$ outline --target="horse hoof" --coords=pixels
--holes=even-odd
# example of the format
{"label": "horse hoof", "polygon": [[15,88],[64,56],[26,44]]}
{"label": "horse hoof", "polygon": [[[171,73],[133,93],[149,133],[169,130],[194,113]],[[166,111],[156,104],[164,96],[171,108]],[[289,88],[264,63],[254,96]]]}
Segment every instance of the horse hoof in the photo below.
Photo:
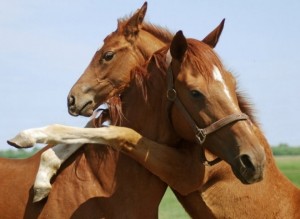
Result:
{"label": "horse hoof", "polygon": [[34,188],[34,194],[33,203],[38,202],[40,201],[48,196],[51,190],[51,185],[50,187],[48,186],[46,187],[44,187]]}
{"label": "horse hoof", "polygon": [[7,143],[12,146],[18,148],[29,148],[34,146],[34,142],[27,136],[23,134],[18,134],[17,136],[12,139],[8,140]]}

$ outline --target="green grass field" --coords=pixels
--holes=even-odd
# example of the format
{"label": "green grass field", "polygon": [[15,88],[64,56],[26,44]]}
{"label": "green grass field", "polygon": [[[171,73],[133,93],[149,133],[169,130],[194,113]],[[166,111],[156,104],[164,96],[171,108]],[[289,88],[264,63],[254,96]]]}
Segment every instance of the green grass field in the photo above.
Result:
{"label": "green grass field", "polygon": [[300,188],[300,156],[278,156],[277,155],[276,160],[277,165],[282,172],[297,186]]}
{"label": "green grass field", "polygon": [[[164,219],[171,219],[175,218],[182,219],[188,219],[189,217],[178,202],[170,189],[168,189],[160,205],[159,212],[159,218]],[[279,168],[294,184],[300,188],[300,156],[277,156],[279,157],[275,157],[276,161],[277,164]]]}

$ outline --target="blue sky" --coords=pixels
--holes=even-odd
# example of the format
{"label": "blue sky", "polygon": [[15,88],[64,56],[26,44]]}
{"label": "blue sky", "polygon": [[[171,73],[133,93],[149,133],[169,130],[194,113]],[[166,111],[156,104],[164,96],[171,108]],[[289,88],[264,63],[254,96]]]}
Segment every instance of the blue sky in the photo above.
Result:
{"label": "blue sky", "polygon": [[[21,130],[56,123],[78,126],[83,126],[88,118],[72,117],[67,113],[66,98],[69,90],[87,66],[95,51],[100,47],[105,36],[116,29],[117,19],[131,13],[141,6],[145,2],[140,0],[132,1],[117,0],[105,1],[87,0],[71,1],[47,0],[43,1],[33,0],[1,0],[0,17],[0,64],[1,68],[0,93],[1,105],[0,110],[1,116],[0,131],[0,149],[10,148],[5,142]],[[216,49],[227,68],[237,75],[240,87],[249,97],[254,104],[259,120],[268,139],[271,144],[287,143],[295,146],[300,144],[300,74],[299,69],[300,57],[299,53],[300,49],[300,1],[296,0],[284,1],[257,0],[249,1],[200,0],[182,1],[178,0],[168,1],[159,1],[149,0],[146,20],[167,28],[174,32],[178,30],[183,30],[185,36],[200,39],[217,26],[222,19],[226,18],[225,28]]]}

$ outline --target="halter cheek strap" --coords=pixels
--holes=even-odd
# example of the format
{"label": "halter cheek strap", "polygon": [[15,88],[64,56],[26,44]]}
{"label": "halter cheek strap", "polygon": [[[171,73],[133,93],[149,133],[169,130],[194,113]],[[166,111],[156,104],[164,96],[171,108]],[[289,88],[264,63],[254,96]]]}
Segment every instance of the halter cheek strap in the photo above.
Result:
{"label": "halter cheek strap", "polygon": [[[176,106],[183,115],[193,130],[194,134],[195,132],[195,137],[199,145],[201,145],[205,142],[207,135],[208,135],[216,131],[229,124],[242,120],[248,120],[249,118],[246,114],[242,113],[238,114],[233,114],[219,120],[213,123],[207,127],[205,128],[199,128],[196,123],[186,109],[180,100],[177,96],[177,93],[174,87],[173,73],[170,64],[169,65],[167,72],[167,87],[168,85],[167,93],[167,97],[171,102],[175,103]],[[204,149],[202,145],[201,149],[200,159],[205,166],[211,166],[221,161],[219,157],[214,160],[210,161],[208,161],[205,155]],[[169,54],[167,54],[167,58],[169,56]],[[171,62],[169,62],[168,58],[167,63]]]}

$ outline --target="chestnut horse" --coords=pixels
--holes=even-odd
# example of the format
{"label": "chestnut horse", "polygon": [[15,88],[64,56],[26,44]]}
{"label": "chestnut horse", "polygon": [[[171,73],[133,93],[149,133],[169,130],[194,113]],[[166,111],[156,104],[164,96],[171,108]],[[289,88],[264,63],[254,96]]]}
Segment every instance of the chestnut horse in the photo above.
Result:
{"label": "chestnut horse", "polygon": [[[121,95],[123,111],[125,118],[121,125],[140,127],[139,132],[153,140],[170,144],[179,143],[183,146],[188,144],[192,148],[200,153],[204,146],[229,163],[237,176],[243,183],[253,183],[261,180],[265,158],[264,153],[252,131],[252,124],[240,111],[235,90],[235,81],[232,75],[224,70],[221,62],[211,48],[203,42],[192,40],[186,41],[180,31],[173,39],[170,50],[173,58],[166,76],[166,56],[166,50],[161,51],[152,58],[148,66],[150,74],[138,68],[134,75],[134,79]],[[97,136],[94,140],[98,143],[107,143],[111,145],[119,144],[129,153],[138,145],[150,141],[136,133],[132,134],[133,130],[116,127],[108,127],[104,134],[108,139],[103,140],[100,129],[81,129],[77,130],[57,125],[44,128],[25,131],[10,142],[15,144],[28,146],[36,142],[84,143],[85,141],[95,143],[89,139],[90,134]],[[143,152],[147,153],[138,159],[146,166],[151,165],[158,170],[157,162],[150,162],[154,160],[164,160],[165,156],[162,152],[153,158],[152,149],[153,142]],[[209,127],[201,130],[207,132],[213,131],[206,139],[204,134],[199,141],[203,144],[199,147],[192,144],[198,142],[192,132],[195,124]],[[181,180],[191,171],[191,166],[185,165],[190,162],[187,160],[184,165],[176,163],[185,167],[185,171],[181,171],[177,178]],[[203,173],[203,166],[198,162],[194,162],[197,170],[193,173]],[[157,97],[168,90],[168,99],[165,95],[158,101]],[[180,182],[172,180],[169,184],[175,188]],[[130,109],[136,105],[143,109],[134,112]],[[55,137],[55,131],[59,131],[63,138]],[[201,182],[205,179],[198,175],[196,182]],[[170,99],[175,101],[175,106],[169,104]],[[22,142],[21,137],[26,137],[27,142]],[[168,174],[168,172],[160,170],[161,174]],[[194,125],[190,126],[186,120],[190,121]],[[168,116],[171,112],[171,123]],[[137,146],[137,156],[141,154],[138,150]],[[199,154],[192,153],[196,158]],[[174,98],[175,92],[179,98]],[[145,121],[148,126],[144,127]],[[77,99],[73,97],[72,102]],[[158,118],[153,117],[154,113]],[[173,84],[173,76],[175,83]]]}
{"label": "chestnut horse", "polygon": [[[32,203],[34,194],[32,188],[39,165],[42,151],[30,158],[22,160],[0,159],[0,187],[0,210],[1,218],[104,218],[158,218],[158,206],[166,189],[167,185],[132,159],[108,147],[99,147],[88,145],[73,154],[68,161],[62,165],[60,172],[54,180],[52,191],[47,200],[37,203]],[[120,59],[129,63],[138,61],[143,63],[150,58],[153,52],[170,42],[171,34],[150,24],[142,23],[148,4],[144,4],[141,8],[128,19],[123,19],[119,21],[117,30],[106,38],[102,49],[96,53],[97,58],[102,58],[102,70],[110,71],[110,67],[106,62],[111,54],[105,49],[112,48],[120,53]],[[127,84],[121,82],[126,80],[119,75],[115,79],[113,89],[109,90],[110,81],[106,82],[98,77],[96,81],[103,87],[108,84],[107,89],[103,89],[103,96],[113,95],[116,88],[120,89]],[[134,55],[123,57],[124,51],[134,51]],[[149,41],[153,43],[145,47]],[[45,160],[42,155],[41,161]],[[147,197],[146,199],[140,197]]]}

